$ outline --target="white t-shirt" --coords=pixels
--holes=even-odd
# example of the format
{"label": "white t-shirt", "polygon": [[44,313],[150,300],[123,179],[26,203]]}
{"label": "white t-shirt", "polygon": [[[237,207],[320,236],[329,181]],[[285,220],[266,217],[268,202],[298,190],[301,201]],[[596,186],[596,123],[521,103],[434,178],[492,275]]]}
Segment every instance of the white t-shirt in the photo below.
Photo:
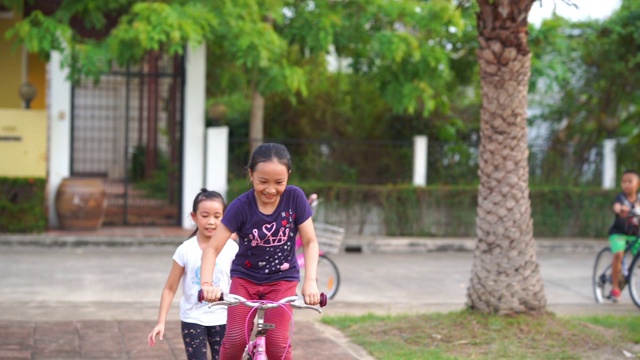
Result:
{"label": "white t-shirt", "polygon": [[[173,259],[176,263],[184,268],[184,273],[182,279],[182,297],[180,303],[180,317],[181,321],[208,326],[226,324],[227,316],[227,311],[226,307],[215,307],[209,308],[206,302],[202,303],[198,302],[198,293],[201,284],[200,275],[202,252],[197,240],[197,235],[181,243],[173,255]],[[214,286],[221,288],[223,292],[228,293],[230,288],[230,267],[233,260],[238,249],[237,243],[233,240],[229,239],[216,259],[213,277],[213,282]]]}

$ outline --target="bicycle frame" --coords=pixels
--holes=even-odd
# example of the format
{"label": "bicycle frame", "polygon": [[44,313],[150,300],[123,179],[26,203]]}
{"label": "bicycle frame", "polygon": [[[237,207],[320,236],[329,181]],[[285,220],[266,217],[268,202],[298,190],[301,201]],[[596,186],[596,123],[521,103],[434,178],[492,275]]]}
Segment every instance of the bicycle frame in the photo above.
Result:
{"label": "bicycle frame", "polygon": [[631,262],[630,260],[629,264],[625,264],[625,257],[622,258],[622,262],[621,269],[622,274],[628,282],[628,277],[631,272],[631,263],[632,265],[634,259],[640,255],[640,252],[634,255],[631,251],[639,242],[640,240],[640,235],[636,235],[634,241],[630,241],[626,247],[625,246],[624,254],[631,253],[632,255]]}
{"label": "bicycle frame", "polygon": [[275,324],[264,323],[264,315],[267,310],[279,307],[288,304],[297,309],[310,309],[322,314],[321,306],[326,305],[326,296],[321,296],[321,302],[320,306],[313,306],[305,304],[303,299],[298,296],[293,296],[287,297],[276,302],[256,300],[257,301],[247,300],[240,296],[232,294],[224,294],[224,300],[211,303],[208,307],[219,306],[234,306],[241,304],[256,310],[256,331],[254,340],[250,340],[248,335],[248,342],[244,356],[248,356],[253,360],[267,360],[266,353],[266,335],[269,330],[274,328]]}
{"label": "bicycle frame", "polygon": [[273,329],[276,325],[263,322],[266,309],[261,306],[257,307],[256,322],[256,336],[254,341],[250,341],[245,352],[245,356],[250,355],[252,359],[259,360],[266,359],[266,337],[268,330]]}
{"label": "bicycle frame", "polygon": [[[622,258],[621,271],[621,275],[623,275],[628,282],[627,276],[628,277],[630,273],[630,266],[634,259],[640,255],[640,251],[637,254],[633,255],[629,264],[626,264],[626,258],[624,257]],[[624,254],[630,253],[632,248],[640,241],[640,236],[635,236],[635,240],[631,242],[625,247]],[[612,266],[609,264],[600,275],[600,277],[606,277],[606,272],[610,270]]]}

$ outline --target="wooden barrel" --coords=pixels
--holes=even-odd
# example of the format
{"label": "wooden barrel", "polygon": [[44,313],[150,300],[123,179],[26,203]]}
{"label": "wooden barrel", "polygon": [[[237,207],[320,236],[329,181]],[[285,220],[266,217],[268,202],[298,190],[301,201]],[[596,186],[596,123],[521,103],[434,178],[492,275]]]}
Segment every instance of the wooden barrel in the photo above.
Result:
{"label": "wooden barrel", "polygon": [[76,178],[72,177],[63,179],[56,193],[55,205],[59,222],[61,228],[67,230],[96,230],[100,228],[103,222],[106,204],[103,180],[99,178]]}

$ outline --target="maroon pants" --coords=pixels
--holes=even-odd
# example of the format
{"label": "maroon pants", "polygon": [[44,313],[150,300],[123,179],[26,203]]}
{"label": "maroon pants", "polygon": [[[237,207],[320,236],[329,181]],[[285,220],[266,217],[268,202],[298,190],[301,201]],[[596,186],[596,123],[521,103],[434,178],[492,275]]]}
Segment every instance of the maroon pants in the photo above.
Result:
{"label": "maroon pants", "polygon": [[[253,320],[257,311],[251,312],[251,308],[241,305],[228,308],[227,326],[220,353],[220,360],[241,360],[246,344],[247,334],[251,334],[253,327]],[[291,319],[290,314],[292,310],[291,306],[287,304],[286,309],[281,307],[267,310],[264,319],[265,323],[275,324],[275,328],[269,330],[266,337],[267,356],[270,360],[291,359],[290,330]],[[282,281],[264,284],[257,284],[244,278],[234,277],[231,283],[230,293],[241,296],[248,300],[264,300],[277,301],[286,297],[296,295],[297,281]],[[246,322],[250,312],[252,317]]]}

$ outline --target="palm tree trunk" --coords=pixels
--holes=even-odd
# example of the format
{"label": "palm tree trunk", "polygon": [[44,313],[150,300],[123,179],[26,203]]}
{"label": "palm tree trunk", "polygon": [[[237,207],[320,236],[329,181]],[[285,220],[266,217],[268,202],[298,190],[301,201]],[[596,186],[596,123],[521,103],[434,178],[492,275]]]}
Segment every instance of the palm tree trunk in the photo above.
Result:
{"label": "palm tree trunk", "polygon": [[481,112],[479,163],[480,184],[478,192],[477,229],[478,241],[475,249],[470,284],[468,290],[468,307],[482,312],[504,314],[541,312],[546,306],[546,299],[536,256],[529,193],[527,125],[527,93],[530,74],[531,55],[527,43],[527,16],[534,0],[479,0],[478,27],[480,47],[477,54],[480,68],[483,104]]}
{"label": "palm tree trunk", "polygon": [[[264,97],[260,91],[258,85],[258,70],[254,68],[251,87],[252,95],[251,109],[249,129],[249,158],[257,147],[263,143],[264,139],[264,116],[265,102]],[[265,15],[262,20],[272,26],[274,25],[274,18],[268,15]]]}

